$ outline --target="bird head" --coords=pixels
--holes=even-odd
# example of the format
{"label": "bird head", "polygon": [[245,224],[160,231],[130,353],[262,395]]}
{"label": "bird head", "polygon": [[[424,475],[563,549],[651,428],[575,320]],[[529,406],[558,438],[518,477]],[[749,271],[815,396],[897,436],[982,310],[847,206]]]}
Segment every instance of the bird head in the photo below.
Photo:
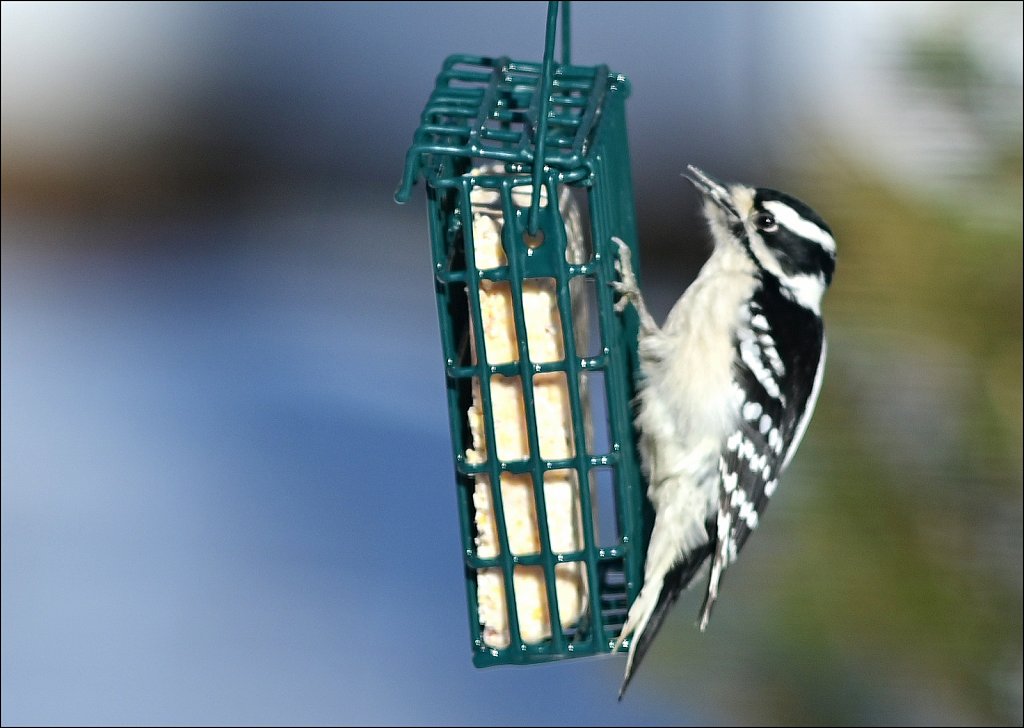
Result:
{"label": "bird head", "polygon": [[704,211],[717,246],[739,245],[746,251],[760,271],[777,279],[783,292],[807,308],[820,312],[820,298],[831,282],[835,266],[836,246],[831,230],[821,217],[803,202],[785,193],[769,188],[756,188],[740,184],[726,185],[691,164],[685,175],[705,197]]}

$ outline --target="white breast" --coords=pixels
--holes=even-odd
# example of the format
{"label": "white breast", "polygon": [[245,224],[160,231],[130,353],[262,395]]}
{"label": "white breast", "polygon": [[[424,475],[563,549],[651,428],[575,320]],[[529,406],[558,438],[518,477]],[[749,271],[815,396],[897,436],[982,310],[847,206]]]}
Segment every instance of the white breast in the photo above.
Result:
{"label": "white breast", "polygon": [[657,499],[658,486],[667,479],[687,474],[684,478],[703,488],[698,475],[711,464],[716,465],[721,442],[736,423],[740,404],[732,378],[732,365],[735,354],[734,333],[747,314],[746,303],[753,293],[756,282],[754,264],[737,245],[718,246],[693,283],[671,310],[660,332],[644,337],[640,343],[641,366],[644,376],[637,419],[641,432],[641,448],[652,486],[652,499]]}

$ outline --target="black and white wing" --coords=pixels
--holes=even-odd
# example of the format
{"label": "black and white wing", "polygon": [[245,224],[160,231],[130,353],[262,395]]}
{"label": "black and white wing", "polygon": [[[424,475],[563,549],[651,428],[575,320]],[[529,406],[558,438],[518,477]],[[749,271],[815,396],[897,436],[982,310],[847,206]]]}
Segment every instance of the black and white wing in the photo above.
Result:
{"label": "black and white wing", "polygon": [[826,348],[821,321],[804,308],[773,296],[758,295],[749,306],[749,325],[741,328],[737,335],[737,355],[733,366],[739,404],[739,422],[724,444],[719,461],[720,486],[715,545],[708,588],[700,619],[701,630],[706,627],[724,569],[733,561],[758,522],[799,444],[811,416],[821,383]]}

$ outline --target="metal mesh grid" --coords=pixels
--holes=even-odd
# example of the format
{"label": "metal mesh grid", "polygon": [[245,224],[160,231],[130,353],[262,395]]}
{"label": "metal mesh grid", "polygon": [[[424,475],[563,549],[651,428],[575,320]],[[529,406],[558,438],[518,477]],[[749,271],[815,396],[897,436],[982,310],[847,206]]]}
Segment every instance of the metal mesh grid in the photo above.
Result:
{"label": "metal mesh grid", "polygon": [[[616,314],[610,282],[615,278],[613,235],[633,245],[636,237],[625,115],[628,81],[604,67],[553,66],[541,170],[532,166],[538,149],[544,69],[541,64],[455,54],[444,63],[406,159],[405,173],[396,200],[406,201],[417,178],[425,177],[434,275],[444,360],[465,570],[469,619],[475,665],[526,664],[609,652],[640,587],[650,515],[636,458],[631,406],[636,358],[636,313]],[[572,456],[544,459],[540,453],[534,379],[557,372],[564,375],[572,424]],[[523,285],[538,279],[553,282],[564,356],[556,361],[531,361],[523,302]],[[544,482],[546,473],[575,472],[579,498],[582,546],[558,552],[551,547]],[[498,375],[520,382],[529,448],[526,458],[501,459],[497,450],[493,416],[492,378]],[[489,362],[478,292],[485,281],[508,283],[517,340],[515,361]],[[540,546],[532,553],[512,553],[500,485],[504,473],[529,476]],[[542,569],[551,634],[543,640],[525,641],[519,627],[514,574],[529,567]],[[476,267],[472,195],[483,188],[499,198],[502,222],[500,237],[506,264],[482,269]],[[501,570],[508,621],[508,645],[499,648],[485,641],[480,618],[477,576],[484,570]],[[566,186],[582,199],[589,214],[584,224],[591,246],[584,260],[574,260],[567,250],[566,224],[557,204],[537,205],[539,180],[549,201],[557,201]],[[555,574],[565,564],[581,564],[586,584],[586,608],[572,625],[561,625]],[[480,555],[473,493],[480,477],[486,475],[495,516],[497,555]],[[482,405],[486,455],[473,463],[466,456],[473,445],[467,413],[476,391]],[[574,307],[588,306],[595,344],[579,352]],[[607,429],[599,438],[587,438],[596,410]],[[516,204],[523,187],[530,187],[534,205]],[[591,295],[574,299],[570,289],[583,281]],[[581,386],[587,376],[598,385]]]}
{"label": "metal mesh grid", "polygon": [[[468,159],[478,158],[504,162],[520,170],[532,165],[537,144],[543,73],[543,64],[512,61],[505,57],[493,59],[467,55],[454,55],[445,60],[434,90],[422,115],[413,145],[409,151],[402,185],[397,196],[403,201],[407,200],[416,177],[425,172],[433,183],[441,180],[436,171],[426,164],[431,155],[446,155]],[[544,164],[563,173],[563,182],[577,181],[587,176],[586,159],[606,93],[611,90],[628,92],[628,82],[621,76],[610,77],[607,66],[585,67],[562,65],[555,70],[550,90],[544,153]]]}

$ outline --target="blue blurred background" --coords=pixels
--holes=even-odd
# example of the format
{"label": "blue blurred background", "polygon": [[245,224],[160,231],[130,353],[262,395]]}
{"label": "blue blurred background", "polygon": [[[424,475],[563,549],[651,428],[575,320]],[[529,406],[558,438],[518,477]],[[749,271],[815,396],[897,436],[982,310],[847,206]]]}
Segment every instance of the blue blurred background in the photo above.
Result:
{"label": "blue blurred background", "polygon": [[443,58],[454,51],[540,60],[546,3],[164,4],[2,4],[2,720],[3,724],[1018,724],[1022,722],[1022,7],[1020,3],[573,3],[574,61],[607,64],[633,81],[628,110],[644,278],[659,318],[697,272],[708,248],[695,196],[678,174],[691,162],[725,178],[786,189],[811,203],[833,226],[841,247],[837,277],[824,307],[831,338],[829,367],[816,418],[768,516],[731,574],[708,635],[694,629],[698,594],[682,599],[623,704],[614,702],[624,658],[574,660],[534,668],[472,668],[423,193],[401,208],[392,201],[408,144]]}

